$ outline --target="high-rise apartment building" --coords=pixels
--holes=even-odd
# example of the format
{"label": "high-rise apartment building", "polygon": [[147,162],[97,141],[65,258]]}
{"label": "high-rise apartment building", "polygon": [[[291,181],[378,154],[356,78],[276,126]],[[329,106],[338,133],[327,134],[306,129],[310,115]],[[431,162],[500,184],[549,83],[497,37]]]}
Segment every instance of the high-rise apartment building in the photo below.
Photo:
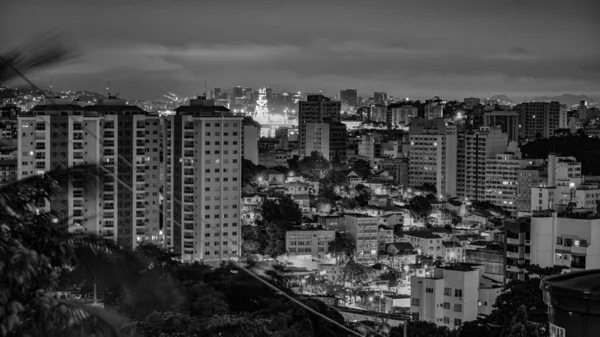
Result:
{"label": "high-rise apartment building", "polygon": [[306,123],[306,153],[319,152],[325,159],[330,160],[329,154],[330,142],[330,133],[329,124],[325,123]]}
{"label": "high-rise apartment building", "polygon": [[357,90],[355,89],[346,89],[341,91],[340,92],[340,100],[342,105],[346,106],[346,109],[354,109],[358,108],[358,99]]}
{"label": "high-rise apartment building", "polygon": [[527,166],[523,168],[518,169],[517,174],[517,198],[516,196],[517,211],[519,216],[524,215],[531,215],[532,186],[533,187],[547,186],[548,174],[547,166],[543,159],[535,159],[527,162]]}
{"label": "high-rise apartment building", "polygon": [[519,137],[519,117],[517,112],[511,111],[494,111],[484,113],[483,118],[483,125],[488,127],[499,126],[503,132],[508,134],[509,142],[517,142]]}
{"label": "high-rise apartment building", "polygon": [[378,247],[378,236],[379,220],[377,217],[373,217],[358,215],[344,215],[345,223],[345,231],[350,234],[355,241],[356,245],[356,260],[361,263],[369,263],[373,264],[377,261]]}
{"label": "high-rise apartment building", "polygon": [[444,105],[436,102],[430,102],[425,105],[424,110],[424,117],[429,120],[433,120],[439,118],[443,118],[443,115]]}
{"label": "high-rise apartment building", "polygon": [[520,133],[520,137],[527,140],[533,140],[538,137],[547,138],[553,136],[556,129],[567,128],[567,117],[566,106],[562,105],[558,102],[530,102],[517,105],[514,110],[519,114]]}
{"label": "high-rise apartment building", "polygon": [[331,123],[340,121],[341,106],[341,102],[337,101],[332,101],[331,99],[319,94],[312,95],[308,95],[306,101],[299,101],[299,121],[300,143],[299,153],[300,157],[311,155],[306,149],[306,138],[307,134],[306,127],[306,123]]}
{"label": "high-rise apartment building", "polygon": [[241,86],[234,86],[232,90],[233,98],[240,98],[244,96],[244,88]]}
{"label": "high-rise apartment building", "polygon": [[383,105],[383,106],[387,105],[388,96],[387,93],[383,92],[374,92],[373,98],[374,102],[374,104],[379,105]]}
{"label": "high-rise apartment building", "polygon": [[390,117],[390,122],[392,126],[406,125],[410,124],[412,119],[418,117],[418,108],[413,106],[392,104],[393,105],[388,106],[389,113]]}
{"label": "high-rise apartment building", "polygon": [[486,171],[487,159],[493,159],[497,154],[505,152],[508,146],[508,135],[497,127],[483,127],[477,130],[466,130],[458,134],[458,143],[457,186],[457,196],[467,199],[483,201],[486,196],[485,190],[486,182]]}
{"label": "high-rise apartment building", "polygon": [[422,119],[414,119],[409,130],[409,139],[410,143],[409,158],[409,182],[410,186],[420,186],[426,183],[436,186],[438,193],[448,196],[455,196],[457,192],[456,177],[457,179],[457,162],[456,158],[457,148],[457,131],[456,126],[446,123],[442,119],[429,121]]}
{"label": "high-rise apartment building", "polygon": [[19,178],[52,170],[59,166],[66,167],[89,164],[100,164],[105,170],[96,170],[97,179],[82,181],[81,177],[71,176],[68,180],[69,188],[46,205],[46,209],[57,211],[70,218],[72,227],[87,233],[102,235],[106,239],[114,240],[123,247],[134,249],[140,241],[159,242],[159,230],[160,208],[159,204],[160,124],[158,116],[149,114],[138,107],[126,105],[125,101],[112,96],[107,99],[100,100],[97,105],[79,106],[66,99],[53,99],[19,115],[18,122],[21,130],[28,130],[19,134],[18,147]]}
{"label": "high-rise apartment building", "polygon": [[[102,135],[101,115],[97,112],[87,110],[69,100],[57,98],[34,107],[29,111],[20,113],[18,120],[18,127],[19,131],[17,161],[18,165],[17,178],[20,179],[44,173],[60,167],[66,168],[78,165],[100,163],[103,158],[101,133]],[[69,220],[71,226],[93,234],[102,233],[103,226],[102,181],[99,170],[96,179],[87,181],[73,175],[66,177],[67,185],[64,192],[57,195],[45,204],[44,210],[52,210],[61,214],[64,218]]]}
{"label": "high-rise apartment building", "polygon": [[185,261],[202,261],[211,265],[238,258],[241,250],[240,204],[241,186],[241,167],[242,117],[234,117],[227,108],[214,105],[214,101],[200,97],[190,100],[190,105],[177,107],[176,114],[165,118],[165,154],[166,176],[164,188],[164,218],[165,244],[175,252],[180,253]]}
{"label": "high-rise apartment building", "polygon": [[160,172],[161,126],[159,116],[155,114],[149,114],[136,106],[126,105],[125,99],[110,98],[99,100],[98,105],[85,107],[87,111],[95,112],[102,117],[100,126],[102,165],[109,172],[105,172],[102,191],[102,235],[106,238],[113,238],[121,246],[133,249],[142,241],[159,242],[160,210]]}
{"label": "high-rise apartment building", "polygon": [[17,179],[17,155],[18,149],[17,145],[18,135],[19,134],[17,117],[21,110],[15,105],[8,105],[0,107],[0,186],[13,182]]}
{"label": "high-rise apartment building", "polygon": [[518,190],[518,169],[524,166],[524,162],[520,157],[520,153],[501,153],[492,158],[486,159],[485,186],[485,200],[502,207],[506,210],[516,215],[517,211],[516,199]]}

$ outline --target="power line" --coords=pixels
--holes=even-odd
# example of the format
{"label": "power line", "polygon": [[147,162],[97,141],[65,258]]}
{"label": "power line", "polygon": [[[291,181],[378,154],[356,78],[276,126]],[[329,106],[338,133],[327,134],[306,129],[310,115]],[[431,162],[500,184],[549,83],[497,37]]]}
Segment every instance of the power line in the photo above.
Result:
{"label": "power line", "polygon": [[[318,312],[310,308],[263,279],[254,273],[234,261],[230,260],[231,263],[262,283],[282,294],[287,298],[296,304],[326,320],[343,329],[350,332],[355,335],[362,336],[362,335]],[[9,67],[31,86],[42,93],[44,97],[50,100],[54,106],[57,106],[56,101],[40,89],[22,73],[8,62],[4,62]],[[133,194],[134,193],[133,188],[128,185],[120,179],[112,172],[101,165],[97,165],[103,170],[114,178],[119,183]],[[133,168],[133,164],[131,163],[121,155],[117,153],[117,156],[126,164],[131,168]],[[88,132],[100,143],[100,138],[83,125],[81,126]],[[358,323],[380,336],[385,337],[364,324]],[[154,208],[161,212],[159,208],[153,205],[148,204],[147,206]],[[172,221],[183,228],[182,224],[175,220]],[[200,241],[206,243],[202,238],[199,238]],[[5,60],[0,55],[0,60]],[[228,237],[224,240],[231,241]],[[326,304],[329,308],[336,309]],[[204,218],[199,221],[205,222]],[[63,134],[68,135],[65,131]],[[241,235],[241,229],[240,231],[240,237]]]}

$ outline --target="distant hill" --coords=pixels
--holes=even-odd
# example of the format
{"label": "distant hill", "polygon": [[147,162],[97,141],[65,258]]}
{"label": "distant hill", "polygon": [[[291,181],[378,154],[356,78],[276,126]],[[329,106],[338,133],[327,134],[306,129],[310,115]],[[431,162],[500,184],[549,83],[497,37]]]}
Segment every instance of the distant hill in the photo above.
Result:
{"label": "distant hill", "polygon": [[92,101],[106,98],[106,96],[98,93],[85,90],[79,90],[75,91],[64,91],[60,92],[60,95],[64,97],[69,97],[75,99],[79,99],[85,101]]}
{"label": "distant hill", "polygon": [[543,96],[534,98],[533,101],[557,101],[568,106],[578,105],[581,100],[585,100],[589,102],[595,102],[595,100],[583,94],[579,95],[569,94],[563,94],[558,96]]}
{"label": "distant hill", "polygon": [[499,94],[501,95],[493,95],[488,98],[491,100],[496,100],[500,102],[514,103],[514,101],[507,96],[503,94]]}

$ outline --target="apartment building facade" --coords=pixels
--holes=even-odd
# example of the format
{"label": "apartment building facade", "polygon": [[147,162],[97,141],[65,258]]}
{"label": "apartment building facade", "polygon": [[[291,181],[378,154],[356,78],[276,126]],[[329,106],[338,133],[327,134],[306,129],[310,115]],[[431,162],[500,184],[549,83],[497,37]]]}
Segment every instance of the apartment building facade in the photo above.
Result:
{"label": "apartment building facade", "polygon": [[345,227],[345,231],[351,235],[356,242],[356,258],[359,263],[376,263],[378,254],[378,235],[379,219],[375,217],[356,215],[344,215]]}
{"label": "apartment building facade", "polygon": [[315,229],[299,229],[297,230],[291,230],[286,232],[286,249],[288,254],[293,256],[296,255],[310,255],[315,258],[324,258],[328,251],[330,244],[335,240],[335,230]]}
{"label": "apartment building facade", "polygon": [[567,127],[567,115],[566,106],[562,105],[558,102],[531,102],[520,104],[514,107],[519,116],[520,137],[525,140],[533,140],[539,137],[548,138],[554,135],[555,130]]}
{"label": "apartment building facade", "polygon": [[421,119],[415,119],[409,131],[409,140],[410,144],[409,157],[409,182],[410,186],[420,186],[426,183],[436,186],[438,193],[448,196],[455,196],[457,192],[457,159],[456,155],[457,151],[457,133],[456,126],[447,124],[441,119],[433,121],[427,122]]}
{"label": "apartment building facade", "polygon": [[164,189],[164,217],[165,245],[173,251],[181,254],[183,261],[200,261],[214,265],[225,261],[238,259],[241,251],[241,165],[242,117],[233,116],[227,108],[214,105],[214,100],[199,97],[190,101],[190,105],[177,107],[175,115],[166,117],[165,126],[165,155],[166,175]]}

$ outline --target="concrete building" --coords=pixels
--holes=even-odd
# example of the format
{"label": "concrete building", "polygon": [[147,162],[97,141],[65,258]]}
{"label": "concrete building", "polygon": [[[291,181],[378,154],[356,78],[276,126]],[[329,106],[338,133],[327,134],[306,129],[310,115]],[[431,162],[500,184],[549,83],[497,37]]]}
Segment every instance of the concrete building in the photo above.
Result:
{"label": "concrete building", "polygon": [[533,140],[540,136],[544,138],[548,138],[554,135],[555,130],[563,128],[567,128],[567,115],[566,106],[562,105],[558,102],[531,102],[520,104],[514,107],[519,116],[520,137],[525,140]]}
{"label": "concrete building", "polygon": [[432,184],[436,186],[438,193],[448,196],[455,196],[457,193],[457,162],[456,158],[457,148],[457,131],[455,125],[449,125],[441,119],[433,121],[425,121],[422,119],[414,119],[409,131],[410,150],[409,151],[409,186],[420,186],[426,183]]}
{"label": "concrete building", "polygon": [[413,106],[398,104],[390,104],[388,108],[390,116],[390,122],[393,127],[403,125],[409,125],[413,118],[418,118],[418,108]]}
{"label": "concrete building", "polygon": [[400,239],[401,242],[408,242],[417,250],[419,254],[426,255],[434,257],[444,257],[445,253],[443,249],[442,239],[439,235],[432,233],[428,231],[404,231]]}
{"label": "concrete building", "polygon": [[518,142],[519,138],[519,116],[517,112],[511,111],[495,111],[484,113],[483,118],[483,125],[488,127],[499,126],[503,133],[507,133],[508,135],[509,142]]}
{"label": "concrete building", "polygon": [[258,145],[260,133],[260,128],[253,125],[243,125],[243,140],[242,144],[243,148],[243,158],[250,161],[255,165],[259,165],[258,155],[259,157]]}
{"label": "concrete building", "polygon": [[360,142],[358,148],[358,154],[367,158],[371,161],[375,158],[375,138],[373,134],[362,134]]}
{"label": "concrete building", "polygon": [[[477,319],[478,315],[491,311],[492,305],[502,289],[498,284],[485,278],[482,265],[462,263],[452,266],[437,268],[429,275],[422,277],[415,276],[411,277],[411,304],[410,311],[414,319],[422,320],[453,329],[458,329],[463,323]],[[486,302],[486,307],[482,308],[484,302]]]}
{"label": "concrete building", "polygon": [[340,91],[340,99],[342,106],[342,110],[345,111],[349,111],[354,112],[358,107],[358,99],[357,90],[355,89],[348,89]]}
{"label": "concrete building", "polygon": [[494,159],[497,154],[505,152],[508,147],[508,135],[497,127],[482,127],[477,130],[468,130],[458,134],[457,157],[458,157],[457,170],[457,196],[470,200],[484,200],[486,196],[485,190],[486,186],[486,171],[487,159]]}
{"label": "concrete building", "polygon": [[380,165],[380,169],[386,171],[392,175],[394,184],[401,186],[408,186],[409,182],[409,158],[387,158],[382,161]]}
{"label": "concrete building", "polygon": [[596,213],[573,213],[569,215],[565,213],[536,212],[531,219],[531,264],[536,264],[543,268],[555,266],[564,266],[570,270],[595,269],[600,268],[600,246],[597,241],[600,237],[600,216]]}
{"label": "concrete building", "polygon": [[[101,163],[103,159],[101,117],[98,112],[88,112],[82,107],[70,100],[54,99],[52,103],[48,101],[41,105],[37,105],[27,112],[21,112],[18,118],[18,129],[21,130],[18,137],[17,170],[17,179],[22,179],[34,175],[39,175],[60,167],[70,167],[87,163],[90,164]],[[46,202],[45,210],[52,210],[61,213],[65,218],[70,219],[69,224],[76,227],[87,233],[100,234],[104,226],[101,203],[102,199],[102,183],[100,172],[96,172],[100,178],[93,181],[83,181],[72,176],[67,178],[69,186],[65,191],[52,199],[50,203]],[[84,125],[88,131],[84,131]]]}
{"label": "concrete building", "polygon": [[298,114],[299,118],[300,145],[299,150],[299,155],[302,158],[311,154],[306,150],[306,142],[307,136],[306,123],[325,123],[340,122],[341,102],[332,100],[320,94],[316,95],[308,95],[306,101],[299,101],[299,110]]}
{"label": "concrete building", "polygon": [[429,103],[427,103],[424,108],[425,109],[424,113],[424,117],[429,120],[434,120],[439,118],[443,118],[443,115],[444,105],[433,102]]}
{"label": "concrete building", "polygon": [[289,255],[310,255],[314,258],[324,258],[328,251],[330,243],[335,240],[335,230],[315,229],[296,229],[286,232],[286,250]]}
{"label": "concrete building", "polygon": [[241,147],[242,117],[234,117],[227,108],[214,105],[214,101],[200,97],[190,100],[190,105],[177,107],[175,115],[168,116],[165,123],[165,154],[166,176],[164,188],[164,230],[166,234],[166,246],[182,256],[183,261],[201,261],[214,265],[225,261],[238,259],[241,251],[240,209],[241,181]]}
{"label": "concrete building", "polygon": [[330,140],[330,132],[328,123],[306,123],[306,153],[309,154],[313,152],[317,152],[321,154],[325,159],[330,160],[329,154]]}
{"label": "concrete building", "polygon": [[506,278],[507,282],[511,280],[525,280],[525,270],[519,267],[521,265],[530,264],[531,234],[531,218],[521,218],[513,220],[505,220],[503,225],[505,230],[506,272]]}
{"label": "concrete building", "polygon": [[58,167],[69,167],[88,164],[101,164],[109,173],[98,170],[90,173],[98,178],[85,180],[75,175],[68,177],[69,188],[46,204],[45,208],[57,211],[70,219],[71,228],[87,233],[100,235],[132,250],[142,241],[159,242],[159,207],[160,125],[158,116],[149,114],[137,107],[125,105],[125,100],[110,97],[99,101],[97,105],[82,107],[66,99],[56,99],[34,107],[31,111],[21,113],[18,119],[19,129],[31,131],[18,133],[18,179],[52,170]]}
{"label": "concrete building", "polygon": [[548,182],[546,186],[542,186],[532,187],[531,194],[531,210],[545,210],[558,208],[560,211],[566,209],[570,203],[576,203],[576,191],[581,186],[583,179],[581,171],[581,163],[576,161],[575,157],[561,157],[551,153],[548,158]]}
{"label": "concrete building", "polygon": [[[120,246],[134,249],[140,241],[159,242],[160,210],[160,169],[161,163],[160,152],[162,144],[160,136],[162,127],[158,115],[148,113],[135,106],[127,105],[125,99],[110,98],[100,100],[96,106],[86,106],[85,110],[102,116],[100,128],[103,136],[102,151],[102,162],[104,167],[114,175],[105,175],[102,200],[103,218],[102,235],[106,238],[114,238]],[[83,122],[84,138],[90,125]],[[119,183],[116,179],[126,184],[131,190]],[[84,139],[84,149],[86,144]]]}
{"label": "concrete building", "polygon": [[269,151],[260,152],[258,156],[259,164],[260,165],[270,168],[275,167],[282,166],[287,167],[288,165],[287,161],[292,158],[292,154],[290,151],[280,150],[275,150]]}
{"label": "concrete building", "polygon": [[543,159],[539,159],[530,161],[527,167],[518,170],[517,175],[517,199],[516,197],[517,211],[518,215],[530,215],[532,207],[532,187],[536,187],[547,186],[548,178],[548,174],[547,165],[544,166]]}
{"label": "concrete building", "polygon": [[[531,187],[535,186],[539,186],[542,180],[545,184],[545,179],[540,180],[539,172],[535,168],[544,163],[543,159],[522,159],[520,152],[504,152],[506,153],[497,154],[495,158],[486,160],[485,191],[486,196],[485,200],[502,207],[506,210],[511,212],[514,217],[521,211],[529,212],[531,199]],[[519,209],[519,201],[526,204]]]}
{"label": "concrete building", "polygon": [[17,161],[17,155],[18,149],[17,145],[19,133],[17,116],[21,110],[14,105],[0,106],[0,187],[17,180],[17,170],[18,166]]}
{"label": "concrete building", "polygon": [[388,96],[387,93],[383,92],[374,92],[373,99],[374,103],[378,105],[383,105],[383,106],[387,105]]}
{"label": "concrete building", "polygon": [[378,234],[379,220],[375,217],[356,215],[345,215],[345,229],[352,237],[356,242],[356,258],[358,262],[374,264],[377,260],[378,246]]}

